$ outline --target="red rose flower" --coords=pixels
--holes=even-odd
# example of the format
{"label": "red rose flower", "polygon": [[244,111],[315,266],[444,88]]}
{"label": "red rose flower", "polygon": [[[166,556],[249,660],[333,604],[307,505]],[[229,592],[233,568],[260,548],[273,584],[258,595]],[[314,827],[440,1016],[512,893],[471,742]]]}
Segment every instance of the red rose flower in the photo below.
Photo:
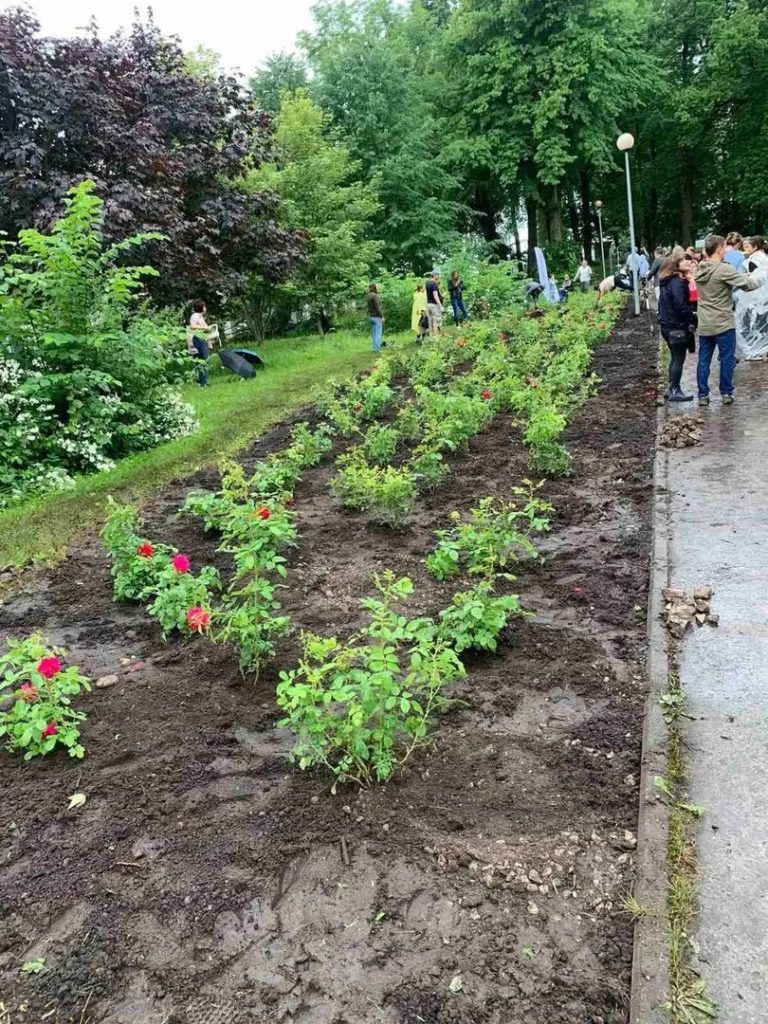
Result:
{"label": "red rose flower", "polygon": [[45,679],[50,679],[57,675],[61,670],[61,663],[59,658],[55,657],[45,657],[38,663],[37,670]]}
{"label": "red rose flower", "polygon": [[32,703],[36,701],[38,697],[38,692],[36,687],[30,682],[25,682],[20,685],[20,689],[19,698],[25,703]]}
{"label": "red rose flower", "polygon": [[285,504],[286,506],[291,507],[295,506],[296,502],[297,501],[293,498],[291,497],[286,499]]}
{"label": "red rose flower", "polygon": [[486,401],[491,399],[492,398],[492,394],[490,390],[484,390],[481,394],[481,398]]}
{"label": "red rose flower", "polygon": [[152,557],[154,553],[154,549],[151,543],[146,542],[141,544],[137,548],[137,554],[141,557],[148,558]]}
{"label": "red rose flower", "polygon": [[268,520],[271,515],[271,510],[265,507],[261,507],[263,508],[258,509],[256,514],[263,520]]}
{"label": "red rose flower", "polygon": [[48,723],[45,727],[42,732],[42,737],[47,738],[51,736],[55,736],[58,732],[58,729],[55,723]]}
{"label": "red rose flower", "polygon": [[187,624],[190,630],[201,633],[208,629],[210,622],[210,613],[201,607],[195,607],[188,610],[186,616]]}
{"label": "red rose flower", "polygon": [[174,569],[179,573],[187,573],[190,569],[190,559],[185,555],[180,553],[172,557],[171,562]]}

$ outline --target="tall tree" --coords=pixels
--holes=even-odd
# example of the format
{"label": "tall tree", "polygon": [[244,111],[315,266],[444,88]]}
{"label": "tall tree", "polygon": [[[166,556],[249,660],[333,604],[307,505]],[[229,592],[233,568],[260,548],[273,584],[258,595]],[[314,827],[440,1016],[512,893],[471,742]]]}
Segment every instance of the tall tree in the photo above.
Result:
{"label": "tall tree", "polygon": [[454,243],[463,213],[461,184],[449,170],[446,132],[450,115],[441,96],[443,78],[434,65],[435,42],[444,24],[417,1],[408,9],[388,0],[346,0],[340,3],[320,3],[313,9],[317,28],[301,38],[314,74],[314,94],[340,128],[354,158],[360,160],[368,180],[376,178],[383,209],[375,228],[384,245],[384,259],[389,267],[424,272]]}
{"label": "tall tree", "polygon": [[254,110],[249,95],[234,78],[189,72],[187,59],[177,41],[163,37],[151,21],[103,41],[94,32],[84,38],[50,39],[40,37],[38,23],[27,11],[16,9],[0,13],[0,229],[14,237],[23,226],[49,227],[61,208],[61,198],[72,184],[90,177],[105,202],[104,231],[109,242],[146,230],[162,232],[169,240],[155,244],[148,257],[161,274],[153,287],[160,297],[178,302],[200,292],[210,298],[237,290],[245,274],[256,269],[272,280],[286,276],[302,257],[302,238],[278,224],[274,198],[266,194],[245,194],[235,186],[247,163],[261,163],[271,144],[271,118]]}
{"label": "tall tree", "polygon": [[292,93],[299,89],[308,89],[309,85],[306,64],[295,54],[276,53],[269,57],[251,78],[250,85],[255,101],[259,109],[274,115],[280,110],[282,98],[285,93]]}
{"label": "tall tree", "polygon": [[643,7],[635,0],[460,0],[450,26],[449,50],[453,57],[455,97],[459,98],[464,135],[478,137],[479,166],[504,190],[513,209],[522,200],[526,205],[530,244],[534,238],[559,244],[563,236],[563,209],[567,206],[566,181],[581,170],[586,177],[614,166],[614,142],[619,130],[618,113],[635,108],[647,93],[653,67],[643,49]]}
{"label": "tall tree", "polygon": [[309,258],[291,283],[295,307],[307,306],[314,310],[321,326],[339,304],[362,290],[370,269],[380,255],[380,243],[371,238],[371,223],[380,206],[373,186],[357,180],[361,165],[352,159],[347,148],[332,137],[328,116],[301,89],[293,94],[284,93],[275,128],[275,161],[251,173],[247,184],[258,191],[269,189],[282,199],[282,217],[287,227],[304,229],[309,235]]}

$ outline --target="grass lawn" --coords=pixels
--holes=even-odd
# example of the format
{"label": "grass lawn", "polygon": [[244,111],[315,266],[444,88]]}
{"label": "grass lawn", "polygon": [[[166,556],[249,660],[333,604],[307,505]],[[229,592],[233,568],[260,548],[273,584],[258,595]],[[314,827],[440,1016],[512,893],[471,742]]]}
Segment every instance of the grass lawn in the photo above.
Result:
{"label": "grass lawn", "polygon": [[20,567],[32,561],[52,561],[64,555],[67,546],[80,534],[99,523],[107,495],[123,501],[137,502],[170,480],[185,475],[237,452],[292,410],[310,401],[315,391],[330,377],[340,378],[357,372],[373,361],[368,335],[343,332],[323,338],[273,339],[258,345],[258,349],[269,365],[250,380],[241,380],[223,369],[216,358],[211,359],[210,386],[205,390],[190,384],[184,397],[194,405],[200,420],[200,432],[120,461],[113,470],[78,478],[75,488],[42,496],[0,512],[0,566]]}

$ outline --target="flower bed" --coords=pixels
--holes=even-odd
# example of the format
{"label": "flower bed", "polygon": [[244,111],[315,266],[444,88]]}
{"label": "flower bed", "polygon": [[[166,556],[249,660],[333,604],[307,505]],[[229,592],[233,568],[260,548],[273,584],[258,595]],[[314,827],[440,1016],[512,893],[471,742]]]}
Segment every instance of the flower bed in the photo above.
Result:
{"label": "flower bed", "polygon": [[[15,908],[2,934],[0,984],[6,1006],[40,1020],[54,1003],[62,1019],[79,1018],[86,1001],[94,1024],[115,1018],[248,1021],[263,1018],[378,1023],[382,1012],[399,1021],[452,1019],[457,1024],[500,1024],[507,1019],[566,1024],[599,1016],[624,1023],[633,927],[620,910],[620,896],[630,889],[642,702],[643,629],[655,403],[642,397],[652,384],[655,351],[647,336],[622,330],[610,344],[595,349],[595,368],[604,380],[599,401],[586,400],[559,440],[570,450],[572,474],[551,480],[533,496],[555,510],[530,512],[550,521],[550,532],[534,530],[535,560],[509,534],[524,521],[509,517],[510,490],[530,472],[529,453],[508,413],[499,413],[450,460],[450,474],[432,490],[423,492],[401,530],[372,525],[364,512],[341,512],[328,486],[347,440],[334,437],[332,450],[293,485],[295,545],[282,548],[286,571],[278,599],[293,631],[244,683],[236,647],[173,631],[166,642],[141,603],[113,602],[112,581],[100,542],[88,542],[0,609],[4,632],[25,637],[34,626],[65,639],[73,660],[96,679],[117,681],[80,699],[88,755],[82,763],[56,754],[28,764],[5,754],[0,763],[7,815],[15,824],[6,841],[0,900]],[[359,650],[353,642],[369,624],[373,571],[413,583],[401,614],[437,622],[454,594],[469,591],[491,571],[516,575],[496,587],[537,614],[513,617],[491,653],[461,653],[466,673],[443,692],[455,702],[433,718],[431,747],[417,747],[386,785],[340,786],[333,796],[328,769],[291,770],[292,736],[276,728],[279,676],[300,664],[302,630]],[[192,575],[208,564],[220,573],[225,592],[236,566],[217,526],[206,532],[201,516],[175,516],[190,490],[220,492],[218,476],[211,472],[166,489],[145,511],[140,541],[188,555]],[[268,457],[291,446],[290,424],[265,437],[243,460],[246,481]],[[44,968],[31,978],[17,971],[28,950],[43,948]],[[459,568],[440,582],[432,571],[457,551]],[[85,806],[67,811],[67,798],[78,791],[88,796]],[[493,497],[494,515],[485,516],[481,497]],[[529,501],[528,488],[515,498],[522,513]],[[253,510],[274,507],[260,495]]]}

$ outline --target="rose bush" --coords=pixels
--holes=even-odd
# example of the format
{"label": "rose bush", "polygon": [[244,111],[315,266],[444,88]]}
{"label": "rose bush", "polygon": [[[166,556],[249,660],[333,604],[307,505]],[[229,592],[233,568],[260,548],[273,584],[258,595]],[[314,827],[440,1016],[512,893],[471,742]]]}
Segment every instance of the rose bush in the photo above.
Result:
{"label": "rose bush", "polygon": [[64,650],[46,646],[38,634],[22,640],[7,640],[7,652],[0,655],[0,737],[10,752],[23,751],[25,760],[50,753],[58,746],[65,747],[71,757],[82,758],[86,752],[80,742],[79,725],[87,716],[72,707],[72,698],[90,689],[90,681],[74,666],[64,667]]}

